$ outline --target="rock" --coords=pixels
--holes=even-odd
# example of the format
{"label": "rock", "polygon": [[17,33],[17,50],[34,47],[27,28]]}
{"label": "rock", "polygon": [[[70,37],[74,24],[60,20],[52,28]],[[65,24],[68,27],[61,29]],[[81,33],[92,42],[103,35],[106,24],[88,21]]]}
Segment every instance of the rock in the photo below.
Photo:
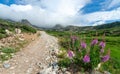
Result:
{"label": "rock", "polygon": [[24,39],[23,38],[19,38],[20,41],[24,41]]}
{"label": "rock", "polygon": [[44,64],[40,63],[36,63],[37,66],[41,69],[45,69],[46,67]]}
{"label": "rock", "polygon": [[[66,71],[65,74],[72,74],[68,71]],[[78,73],[77,72],[77,74],[78,74]]]}
{"label": "rock", "polygon": [[99,63],[97,67],[96,66],[95,70],[99,70],[101,66],[101,63]]}
{"label": "rock", "polygon": [[31,74],[33,69],[33,68],[30,67],[27,71],[27,73],[25,74]]}
{"label": "rock", "polygon": [[58,67],[57,62],[53,62],[52,65],[53,69],[57,68]]}
{"label": "rock", "polygon": [[38,73],[40,74],[52,74],[50,72],[52,71],[52,67],[48,67],[50,68],[43,69],[43,70]]}
{"label": "rock", "polygon": [[21,33],[21,29],[16,28],[15,31],[16,34],[20,34]]}
{"label": "rock", "polygon": [[6,68],[10,68],[10,64],[6,63],[2,65],[4,66],[2,67]]}
{"label": "rock", "polygon": [[10,69],[15,69],[15,67],[11,67]]}
{"label": "rock", "polygon": [[104,71],[104,74],[112,74],[110,72],[106,71]]}
{"label": "rock", "polygon": [[45,58],[46,61],[50,59],[50,57],[48,55],[46,59]]}
{"label": "rock", "polygon": [[13,33],[7,29],[5,31],[7,35],[12,35]]}

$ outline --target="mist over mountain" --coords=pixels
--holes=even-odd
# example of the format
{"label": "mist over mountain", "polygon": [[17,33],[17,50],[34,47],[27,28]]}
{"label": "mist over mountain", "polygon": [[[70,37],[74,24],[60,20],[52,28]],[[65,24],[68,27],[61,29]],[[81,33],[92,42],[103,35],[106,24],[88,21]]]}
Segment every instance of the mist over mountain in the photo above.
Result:
{"label": "mist over mountain", "polygon": [[113,28],[117,27],[120,28],[120,22],[116,21],[116,22],[109,23],[97,25],[95,26],[75,26],[71,25],[67,26],[63,26],[60,24],[56,24],[54,27],[50,28],[45,28],[43,29],[50,30],[63,31],[88,31],[86,30],[90,31],[88,30],[94,30],[107,29]]}

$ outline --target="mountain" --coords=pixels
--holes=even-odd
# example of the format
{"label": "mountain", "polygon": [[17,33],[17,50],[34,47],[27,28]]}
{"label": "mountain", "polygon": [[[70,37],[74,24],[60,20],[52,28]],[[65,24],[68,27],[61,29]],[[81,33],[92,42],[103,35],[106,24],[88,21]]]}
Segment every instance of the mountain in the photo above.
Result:
{"label": "mountain", "polygon": [[26,19],[22,19],[21,22],[23,24],[29,25],[32,26],[32,24]]}
{"label": "mountain", "polygon": [[120,36],[120,22],[114,22],[112,23],[108,23],[100,25],[94,26],[83,26],[85,27],[73,26],[72,25],[70,26],[63,27],[59,24],[60,25],[56,25],[52,28],[45,29],[43,30],[52,31],[62,31],[73,32],[77,32],[79,34],[83,34],[87,36],[90,36],[90,33],[92,35],[96,35],[96,31],[98,34],[99,35],[103,35],[105,32],[106,36]]}
{"label": "mountain", "polygon": [[97,30],[108,29],[117,27],[118,28],[119,27],[120,29],[120,22],[112,22],[114,23],[109,23],[96,26],[86,26],[82,27],[76,26],[72,26],[72,25],[64,27],[62,25],[58,24],[56,25],[52,28],[48,28],[47,30],[51,30],[62,31],[86,31],[90,30],[94,31]]}

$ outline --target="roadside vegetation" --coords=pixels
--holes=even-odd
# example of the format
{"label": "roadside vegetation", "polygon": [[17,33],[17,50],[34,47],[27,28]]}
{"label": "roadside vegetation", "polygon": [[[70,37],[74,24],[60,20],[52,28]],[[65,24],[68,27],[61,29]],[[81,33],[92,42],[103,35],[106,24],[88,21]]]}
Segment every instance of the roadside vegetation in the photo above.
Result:
{"label": "roadside vegetation", "polygon": [[[105,51],[107,51],[107,49],[110,49],[110,60],[102,64],[101,68],[100,69],[101,73],[103,71],[108,71],[113,74],[118,74],[120,71],[120,58],[119,53],[120,55],[120,50],[119,50],[120,48],[119,43],[120,45],[120,41],[119,26],[118,28],[116,27],[117,28],[104,29],[93,31],[83,31],[79,32],[67,31],[57,31],[47,30],[46,32],[50,34],[59,38],[59,45],[60,43],[62,54],[61,52],[58,56],[60,60],[59,63],[59,65],[62,67],[66,67],[70,66],[70,62],[71,63],[69,58],[66,58],[67,55],[66,55],[69,49],[69,44],[68,42],[70,41],[70,37],[73,36],[77,36],[80,40],[84,40],[86,42],[87,46],[90,46],[91,41],[95,38],[99,39],[97,40],[99,41],[103,40],[103,35],[105,35],[104,38],[104,40],[106,44]],[[82,68],[81,71],[84,71]]]}

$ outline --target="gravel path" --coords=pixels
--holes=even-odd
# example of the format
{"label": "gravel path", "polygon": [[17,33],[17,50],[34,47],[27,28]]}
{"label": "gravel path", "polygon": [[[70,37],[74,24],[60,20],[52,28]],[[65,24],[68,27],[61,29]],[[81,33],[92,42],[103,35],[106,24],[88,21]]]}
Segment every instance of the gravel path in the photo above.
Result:
{"label": "gravel path", "polygon": [[5,67],[0,68],[0,74],[35,74],[40,71],[42,67],[40,69],[40,64],[44,65],[43,66],[43,67],[47,67],[50,62],[51,62],[50,56],[51,54],[49,53],[53,50],[58,50],[59,46],[58,48],[58,43],[56,38],[45,33],[46,32],[41,31],[41,36],[37,39],[31,43],[21,51],[15,54],[12,59],[9,60],[4,63],[4,64],[8,64],[11,66],[8,68],[3,68]]}

